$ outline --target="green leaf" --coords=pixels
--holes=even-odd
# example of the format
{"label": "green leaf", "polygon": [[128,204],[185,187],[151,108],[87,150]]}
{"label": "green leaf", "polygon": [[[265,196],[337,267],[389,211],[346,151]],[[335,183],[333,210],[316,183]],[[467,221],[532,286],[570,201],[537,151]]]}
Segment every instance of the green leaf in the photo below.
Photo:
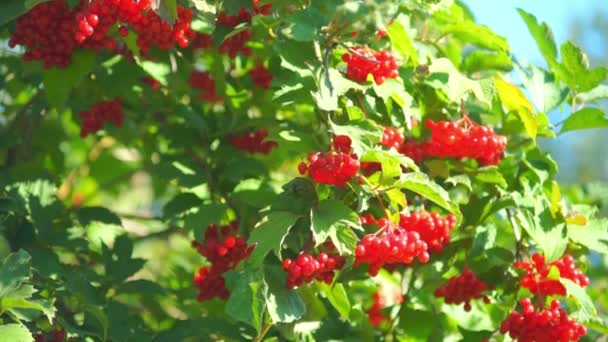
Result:
{"label": "green leaf", "polygon": [[588,58],[584,52],[569,41],[562,45],[560,49],[562,57],[562,64],[555,64],[552,68],[557,78],[563,81],[576,93],[584,92],[592,90],[605,80],[608,75],[608,68],[600,67],[593,69],[589,69],[589,63]]}
{"label": "green leaf", "polygon": [[55,314],[55,309],[52,301],[43,300],[43,299],[38,300],[23,298],[17,298],[12,295],[11,296],[2,298],[0,300],[0,307],[3,309],[13,310],[14,309],[26,309],[39,311],[43,313],[47,318],[51,322]]}
{"label": "green leaf", "polygon": [[480,168],[475,171],[474,176],[475,180],[481,182],[486,183],[495,184],[502,188],[507,188],[507,183],[503,176],[499,170],[496,166],[488,166]]}
{"label": "green leaf", "polygon": [[[392,153],[388,151],[379,149],[380,150],[371,150],[367,152],[359,159],[363,162],[376,162],[381,164],[382,171],[383,177],[390,179],[398,177],[401,173],[401,164],[400,160],[398,156],[395,155],[398,153]],[[415,165],[413,162],[412,160],[412,164]]]}
{"label": "green leaf", "polygon": [[252,1],[244,0],[222,0],[222,9],[228,14],[237,14],[240,10],[240,8],[243,8],[249,12],[253,12],[253,3]]}
{"label": "green leaf", "polygon": [[51,0],[4,0],[0,2],[0,27],[15,19],[28,11],[32,8],[41,3],[46,2]]}
{"label": "green leaf", "polygon": [[540,111],[547,113],[558,107],[562,103],[564,102],[569,92],[567,87],[559,85],[555,80],[553,75],[545,70],[530,64],[519,62],[516,65],[516,69],[522,81],[523,85],[529,93],[530,96],[533,102]]}
{"label": "green leaf", "polygon": [[72,89],[76,87],[85,76],[92,71],[96,64],[96,52],[91,50],[76,50],[72,56],[72,63],[65,68],[61,69],[54,67],[43,71],[43,80],[44,88],[49,104],[54,107],[62,109],[70,95]]}
{"label": "green leaf", "polygon": [[485,26],[479,25],[469,20],[461,20],[445,25],[439,25],[438,28],[443,34],[450,34],[460,39],[465,42],[484,48],[491,50],[507,52],[509,51],[509,46],[505,38],[496,34],[492,30]]}
{"label": "green leaf", "polygon": [[20,287],[22,283],[30,277],[30,267],[31,257],[25,250],[19,250],[18,252],[12,253],[7,257],[5,258],[0,266],[0,298],[6,296]]}
{"label": "green leaf", "polygon": [[423,173],[414,172],[410,173],[402,174],[399,180],[394,185],[395,187],[408,190],[416,193],[440,206],[456,216],[459,224],[462,220],[462,215],[457,205],[451,200],[447,191],[440,186],[429,179],[427,175]]}
{"label": "green leaf", "polygon": [[519,116],[528,134],[531,138],[535,139],[539,128],[537,121],[533,113],[534,111],[532,104],[528,100],[520,89],[514,85],[502,79],[502,77],[498,76],[495,79],[495,86],[502,103],[510,112],[513,111]]}
{"label": "green leaf", "polygon": [[268,289],[263,280],[264,276],[261,270],[247,270],[239,272],[231,271],[225,274],[227,288],[230,290],[230,296],[225,306],[226,313],[235,320],[244,322],[252,326],[259,332],[261,328],[263,316],[266,308],[266,297]]}
{"label": "green leaf", "polygon": [[608,85],[601,84],[596,87],[590,91],[577,94],[576,98],[579,103],[592,103],[600,101],[598,100],[608,99]]}
{"label": "green leaf", "polygon": [[370,87],[367,85],[361,85],[348,79],[341,73],[338,70],[329,68],[327,76],[324,72],[320,74],[319,89],[315,92],[311,92],[311,94],[320,109],[328,111],[333,111],[339,109],[339,97],[352,89],[363,91]]}
{"label": "green leaf", "polygon": [[220,223],[226,211],[226,207],[224,205],[216,203],[211,203],[207,204],[204,204],[199,207],[197,211],[188,214],[185,218],[184,224],[186,228],[194,231],[195,237],[198,240],[203,240],[206,229],[209,224],[216,224]]}
{"label": "green leaf", "polygon": [[286,288],[286,273],[279,267],[272,266],[265,268],[265,281],[268,287],[268,294],[266,298],[266,303],[269,314],[273,322],[279,322],[288,323],[297,320],[303,316],[306,310],[305,304],[295,290]]}
{"label": "green leaf", "polygon": [[605,218],[599,219],[594,218],[587,221],[586,225],[582,226],[568,224],[568,237],[576,243],[603,254],[608,255],[608,219]]}
{"label": "green leaf", "polygon": [[411,342],[418,341],[427,341],[435,324],[433,323],[437,322],[437,318],[435,314],[431,312],[419,310],[415,310],[407,307],[404,305],[400,311],[399,325],[407,335],[398,340],[403,341]]}
{"label": "green leaf", "polygon": [[[450,101],[459,103],[461,99],[470,92],[472,92],[478,100],[490,106],[491,104],[491,99],[487,97],[482,88],[480,82],[471,79],[461,74],[455,67],[449,59],[445,58],[438,58],[440,59],[435,59],[429,67],[429,72],[431,73],[430,80],[440,80],[441,88],[446,94]],[[442,82],[445,78],[448,82]]]}
{"label": "green leaf", "polygon": [[608,119],[605,114],[602,110],[598,108],[586,107],[570,115],[564,122],[560,131],[560,134],[571,131],[588,129],[599,128],[604,128],[608,127]]}
{"label": "green leaf", "polygon": [[[345,232],[344,230],[350,230],[350,227],[360,227],[358,215],[341,201],[330,199],[319,202],[317,206],[312,208],[311,213],[311,228],[316,246],[323,244],[329,237],[341,254],[352,254],[354,249],[352,235]],[[346,237],[347,241],[342,241],[341,237]],[[354,243],[356,245],[356,236]]]}
{"label": "green leaf", "polygon": [[578,306],[578,310],[571,316],[576,319],[580,323],[585,323],[593,320],[598,317],[597,312],[592,300],[584,289],[577,284],[573,282],[569,279],[561,278],[560,281],[566,288],[568,294],[568,298],[573,300]]}
{"label": "green leaf", "polygon": [[352,140],[352,146],[355,153],[362,156],[367,151],[372,149],[380,142],[383,132],[383,128],[375,123],[374,121],[366,120],[351,122],[347,125],[341,126],[334,123],[330,120],[329,122],[331,131],[334,135],[348,135]]}
{"label": "green leaf", "polygon": [[82,207],[77,209],[76,213],[79,221],[83,226],[87,226],[93,222],[99,222],[109,224],[114,224],[120,226],[122,225],[121,219],[118,216],[108,209],[103,207]]}
{"label": "green leaf", "polygon": [[399,52],[404,60],[405,61],[409,61],[409,64],[418,65],[418,61],[417,52],[409,35],[406,30],[406,27],[409,27],[409,17],[403,14],[399,14],[396,19],[391,22],[387,29],[387,33],[393,48]]}
{"label": "green leaf", "polygon": [[465,57],[462,63],[462,69],[469,74],[475,72],[489,70],[510,71],[513,67],[510,56],[502,52],[495,53],[479,50],[475,50]]}
{"label": "green leaf", "polygon": [[535,41],[537,46],[547,62],[549,66],[555,63],[557,56],[557,47],[554,38],[553,33],[548,25],[544,22],[539,24],[536,17],[520,8],[517,9],[517,10]]}
{"label": "green leaf", "polygon": [[166,204],[163,208],[163,217],[168,218],[176,216],[185,212],[201,204],[201,199],[193,193],[189,192],[185,192],[177,195]]}
{"label": "green leaf", "polygon": [[528,234],[543,251],[548,261],[556,260],[562,256],[566,248],[568,240],[565,224],[556,222],[552,219],[549,207],[542,210],[537,208],[533,211],[529,209],[521,208],[515,217],[518,224],[525,229]]}
{"label": "green leaf", "polygon": [[317,39],[320,33],[321,28],[328,23],[328,19],[323,14],[313,7],[312,6],[303,10],[297,11],[290,16],[284,18],[286,22],[291,24],[290,33],[294,40],[299,41],[312,41]]}
{"label": "green leaf", "polygon": [[247,262],[255,266],[261,265],[269,251],[274,251],[276,255],[280,257],[280,253],[281,247],[286,236],[291,228],[300,217],[292,212],[282,211],[272,211],[254,228],[247,243],[256,246]]}
{"label": "green leaf", "polygon": [[351,306],[348,296],[343,284],[336,284],[332,286],[322,282],[318,282],[317,286],[320,291],[327,299],[330,303],[338,312],[341,318],[345,320],[348,320],[350,316]]}
{"label": "green leaf", "polygon": [[33,342],[34,340],[29,330],[24,325],[12,323],[10,324],[0,325],[0,335],[5,341],[18,342]]}
{"label": "green leaf", "polygon": [[153,0],[152,5],[152,9],[165,21],[171,25],[175,25],[174,24],[178,16],[176,0]]}

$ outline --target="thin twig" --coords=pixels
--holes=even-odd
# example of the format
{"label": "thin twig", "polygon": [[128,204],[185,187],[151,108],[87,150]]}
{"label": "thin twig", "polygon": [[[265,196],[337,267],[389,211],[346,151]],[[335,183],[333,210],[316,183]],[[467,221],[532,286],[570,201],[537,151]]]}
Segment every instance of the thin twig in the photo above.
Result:
{"label": "thin twig", "polygon": [[271,322],[269,321],[268,320],[261,332],[254,338],[253,342],[258,342],[262,341],[264,337],[268,332],[272,326]]}
{"label": "thin twig", "polygon": [[510,209],[507,209],[506,212],[513,230],[516,241],[515,252],[515,256],[517,260],[519,260],[521,256],[520,254],[521,250],[521,233],[519,229],[519,227],[515,221],[513,214]]}

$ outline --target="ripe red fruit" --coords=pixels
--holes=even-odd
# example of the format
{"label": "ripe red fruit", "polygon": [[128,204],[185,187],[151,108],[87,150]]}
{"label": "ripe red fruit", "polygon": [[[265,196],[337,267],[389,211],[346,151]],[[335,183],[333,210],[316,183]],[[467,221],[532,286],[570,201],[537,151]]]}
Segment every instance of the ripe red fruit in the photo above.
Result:
{"label": "ripe red fruit", "polygon": [[481,293],[490,289],[487,284],[475,276],[475,274],[470,269],[465,268],[461,275],[450,278],[447,283],[446,283],[437,289],[434,294],[438,298],[443,297],[447,304],[464,304],[465,311],[471,311],[471,306],[470,301],[476,299],[482,299],[487,303],[489,302],[489,298]]}
{"label": "ripe red fruit", "polygon": [[533,294],[546,296],[551,295],[559,295],[563,296],[567,295],[565,286],[557,279],[550,279],[548,278],[552,265],[558,269],[560,278],[569,279],[582,287],[589,285],[589,279],[583,274],[581,270],[577,269],[574,263],[574,259],[569,255],[565,255],[562,259],[547,263],[545,258],[542,254],[536,253],[532,255],[532,261],[519,261],[514,263],[515,267],[527,271],[521,281],[521,286],[530,290]]}
{"label": "ripe red fruit", "polygon": [[198,300],[203,301],[218,297],[226,300],[229,296],[229,292],[225,285],[223,274],[228,271],[234,269],[242,260],[248,258],[254,247],[248,246],[245,240],[236,234],[238,227],[238,223],[234,222],[229,225],[219,227],[213,224],[208,226],[205,232],[205,238],[203,243],[194,240],[191,245],[212,265],[209,267],[200,267],[194,278],[194,285],[198,288],[199,292]]}
{"label": "ripe red fruit", "polygon": [[388,222],[385,226],[381,227],[381,234],[371,234],[365,235],[355,249],[355,266],[365,263],[369,264],[368,273],[372,276],[376,276],[382,267],[391,267],[410,264],[417,258],[420,262],[425,263],[429,260],[428,248],[426,243],[420,239],[420,235],[416,232],[408,232],[398,227],[392,228]]}
{"label": "ripe red fruit", "polygon": [[129,31],[127,27],[125,26],[121,26],[118,28],[118,32],[120,36],[125,37],[128,35]]}
{"label": "ripe red fruit", "polygon": [[[309,154],[308,159],[309,163],[307,167],[308,176],[318,183],[334,185],[338,187],[344,187],[349,180],[355,175],[359,169],[360,165],[359,161],[352,155],[339,152],[329,152],[325,153],[318,152]],[[301,170],[305,167],[299,166],[299,169]]]}
{"label": "ripe red fruit", "polygon": [[352,143],[352,142],[351,138],[345,135],[338,135],[333,138],[332,143],[334,148],[337,152],[344,153],[350,153],[352,149],[351,147]]}
{"label": "ripe red fruit", "polygon": [[375,83],[379,85],[383,83],[385,79],[398,77],[398,69],[399,65],[392,55],[389,51],[375,51],[366,47],[354,47],[342,56],[342,60],[347,63],[346,77],[358,83],[365,83],[369,73],[373,76]]}
{"label": "ripe red fruit", "polygon": [[230,144],[236,148],[245,151],[250,154],[261,153],[266,155],[270,153],[272,149],[278,146],[278,143],[275,141],[264,141],[268,134],[268,130],[263,128],[256,131],[244,133],[240,135],[236,136],[229,137]]}
{"label": "ripe red fruit", "polygon": [[582,337],[587,334],[587,329],[569,317],[566,311],[560,307],[560,303],[556,300],[552,301],[549,309],[541,308],[536,309],[529,298],[525,298],[521,300],[522,311],[513,311],[502,323],[500,329],[501,334],[508,334],[513,340],[519,341],[552,342],[561,341],[559,342],[577,341]]}
{"label": "ripe red fruit", "polygon": [[266,68],[261,64],[257,64],[253,69],[249,71],[249,74],[252,79],[254,84],[258,87],[264,89],[268,89],[273,79],[272,75],[267,68]]}
{"label": "ripe red fruit", "polygon": [[215,80],[211,77],[210,73],[202,71],[193,71],[190,75],[188,82],[191,87],[200,91],[199,98],[207,102],[212,103],[223,103],[223,97],[217,95],[215,84]]}
{"label": "ripe red fruit", "polygon": [[321,253],[316,257],[302,252],[295,260],[288,259],[284,259],[282,263],[284,270],[287,271],[287,280],[286,287],[292,289],[290,288],[298,287],[311,282],[315,280],[322,281],[328,284],[332,282],[335,274],[335,270],[340,269],[344,266],[345,261],[343,257],[338,255],[329,255],[325,253]]}
{"label": "ripe red fruit", "polygon": [[385,305],[385,300],[382,293],[379,290],[372,295],[373,301],[373,305],[365,310],[368,316],[368,320],[372,326],[376,327],[380,325],[380,324],[389,320],[389,318],[384,315],[381,310]]}
{"label": "ripe red fruit", "polygon": [[450,232],[455,227],[456,221],[456,217],[450,214],[444,218],[437,213],[431,213],[424,211],[417,212],[401,213],[399,226],[408,231],[415,231],[419,233],[421,240],[426,242],[430,251],[439,252],[450,243]]}
{"label": "ripe red fruit", "polygon": [[121,127],[125,116],[122,106],[122,101],[120,97],[116,97],[110,101],[100,102],[96,103],[89,111],[83,111],[79,113],[82,120],[81,133],[81,137],[85,137],[89,134],[95,133],[103,128],[104,122],[109,122],[117,127]]}

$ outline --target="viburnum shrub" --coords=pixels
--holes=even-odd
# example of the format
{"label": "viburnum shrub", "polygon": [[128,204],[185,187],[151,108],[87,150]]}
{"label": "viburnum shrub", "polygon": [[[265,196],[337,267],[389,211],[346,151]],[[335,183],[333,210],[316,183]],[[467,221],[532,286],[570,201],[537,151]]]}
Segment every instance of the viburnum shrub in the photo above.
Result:
{"label": "viburnum shrub", "polygon": [[525,11],[518,10],[547,63],[544,68],[522,62],[526,56],[513,56],[506,40],[473,20],[469,10],[460,1],[436,0],[338,1],[210,0],[3,0],[1,7],[0,114],[0,341],[530,341],[591,341],[607,335],[607,232],[605,186],[557,182],[558,164],[543,146],[558,134],[607,125],[598,101],[605,97],[606,68],[589,68],[585,54],[569,41],[558,47],[547,26]]}

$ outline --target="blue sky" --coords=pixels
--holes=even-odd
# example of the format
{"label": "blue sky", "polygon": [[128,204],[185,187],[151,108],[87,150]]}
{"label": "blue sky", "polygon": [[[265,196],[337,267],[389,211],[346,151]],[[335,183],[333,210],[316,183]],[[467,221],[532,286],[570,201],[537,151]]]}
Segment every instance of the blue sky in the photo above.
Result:
{"label": "blue sky", "polygon": [[[558,46],[568,39],[569,19],[574,16],[588,17],[591,13],[600,9],[608,14],[608,0],[580,0],[576,1],[568,0],[464,0],[474,14],[477,21],[489,27],[507,39],[512,49],[513,54],[518,58],[524,58],[535,64],[542,64],[543,60],[533,40],[529,34],[525,25],[515,9],[519,7],[535,15],[539,21],[546,21],[552,29]],[[587,49],[597,48],[593,38],[597,36],[598,32],[589,32],[583,42]]]}

